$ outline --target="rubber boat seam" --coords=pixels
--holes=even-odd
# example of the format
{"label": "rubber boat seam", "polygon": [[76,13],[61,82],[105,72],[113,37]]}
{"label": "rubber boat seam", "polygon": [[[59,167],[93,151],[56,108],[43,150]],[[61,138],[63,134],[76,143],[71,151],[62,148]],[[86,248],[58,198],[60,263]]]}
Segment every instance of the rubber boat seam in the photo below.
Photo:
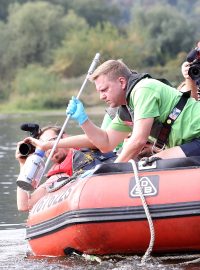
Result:
{"label": "rubber boat seam", "polygon": [[[199,166],[189,166],[191,167],[186,167],[170,168],[165,168],[165,171],[174,171],[178,170],[176,171],[182,170],[195,169],[200,168]],[[163,168],[156,168],[152,169],[138,169],[139,174],[140,173],[145,172],[154,172],[163,171]],[[95,173],[91,175],[92,177],[96,176],[107,175],[113,175],[113,171],[111,172],[103,172]],[[134,172],[130,170],[131,171],[124,171],[126,172],[120,171],[114,171],[115,175],[118,174],[129,174]]]}
{"label": "rubber boat seam", "polygon": [[[48,234],[54,232],[61,230],[62,228],[80,224],[96,223],[115,222],[120,222],[133,221],[146,220],[146,216],[144,210],[142,206],[128,206],[126,207],[97,208],[90,209],[86,209],[71,211],[58,216],[38,224],[27,227],[27,232],[26,239],[31,239],[40,237]],[[200,201],[195,201],[196,202],[176,203],[172,204],[154,205],[149,206],[152,218],[155,219],[174,218],[194,216],[200,215]]]}

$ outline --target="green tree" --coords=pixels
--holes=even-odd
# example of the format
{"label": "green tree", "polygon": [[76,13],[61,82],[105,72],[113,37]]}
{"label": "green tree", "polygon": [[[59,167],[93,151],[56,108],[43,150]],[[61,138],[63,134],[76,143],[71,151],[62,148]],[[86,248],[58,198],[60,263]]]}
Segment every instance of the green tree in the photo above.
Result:
{"label": "green tree", "polygon": [[120,8],[118,5],[114,4],[110,4],[110,1],[104,0],[98,1],[100,0],[87,0],[81,1],[83,0],[68,0],[70,8],[74,10],[76,14],[82,17],[84,17],[90,26],[95,26],[99,23],[106,22],[104,21],[109,21],[113,23],[113,24],[117,24],[120,19],[121,11],[120,13]]}
{"label": "green tree", "polygon": [[170,59],[176,57],[177,54],[182,51],[189,51],[191,47],[194,42],[194,27],[188,23],[186,18],[177,11],[172,9],[168,6],[163,6],[157,5],[144,12],[141,8],[133,10],[133,16],[130,25],[128,33],[129,37],[134,43],[135,37],[139,37],[140,45],[137,40],[136,42],[141,49],[140,57],[143,62],[147,65],[164,64]]}
{"label": "green tree", "polygon": [[[14,3],[16,3],[16,0],[1,0],[0,3],[0,20],[5,21],[6,21],[8,14],[9,10],[9,6]],[[17,3],[21,3],[25,2],[25,0],[18,0]]]}
{"label": "green tree", "polygon": [[120,45],[123,41],[118,32],[117,28],[108,23],[98,24],[96,27],[74,31],[63,41],[62,47],[58,48],[55,52],[55,60],[53,65],[52,70],[67,77],[79,76],[85,73],[88,69],[88,65],[93,58],[96,52],[100,52],[105,60],[106,59],[120,56],[121,52],[120,50]]}
{"label": "green tree", "polygon": [[32,3],[29,2],[23,5],[14,5],[10,8],[10,12],[6,26],[7,36],[6,35],[7,46],[6,50],[2,56],[2,61],[5,67],[7,65],[8,70],[12,67],[23,67],[30,63],[40,63],[44,65],[48,65],[51,61],[51,55],[52,50],[56,48],[60,44],[65,32],[64,26],[62,22],[63,11],[60,7],[56,7],[50,4],[44,2],[40,2]]}
{"label": "green tree", "polygon": [[38,65],[30,65],[26,67],[28,68],[18,70],[16,77],[12,84],[13,93],[10,100],[15,107],[19,109],[45,109],[59,108],[65,106],[66,103],[64,99],[64,95],[63,95],[65,88],[64,82],[61,81],[59,77],[54,74],[50,73],[47,69]]}

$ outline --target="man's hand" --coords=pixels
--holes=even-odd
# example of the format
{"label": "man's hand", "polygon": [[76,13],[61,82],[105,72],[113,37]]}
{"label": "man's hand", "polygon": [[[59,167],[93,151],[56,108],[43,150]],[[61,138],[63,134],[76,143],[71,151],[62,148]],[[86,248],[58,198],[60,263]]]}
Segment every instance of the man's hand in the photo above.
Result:
{"label": "man's hand", "polygon": [[48,144],[53,142],[44,142],[40,140],[36,139],[32,137],[28,137],[26,138],[25,138],[23,142],[25,143],[29,143],[36,147],[37,148],[41,150],[46,151],[51,148],[53,147],[48,147]]}
{"label": "man's hand", "polygon": [[78,99],[74,97],[73,96],[69,103],[66,111],[67,116],[68,114],[71,115],[72,119],[76,120],[79,124],[80,125],[81,125],[86,121],[88,120],[88,117],[86,113],[85,112],[84,106],[83,106],[82,102]]}
{"label": "man's hand", "polygon": [[131,159],[135,159],[137,158],[139,154],[145,146],[147,141],[150,134],[151,129],[153,124],[154,118],[143,118],[145,119],[140,119],[135,121],[134,123],[134,127],[133,132],[131,136],[128,140],[123,147],[122,151],[119,155],[115,161],[115,163],[118,162],[127,162]]}
{"label": "man's hand", "polygon": [[149,157],[153,155],[152,151],[152,147],[153,145],[149,142],[148,141],[142,150],[141,150],[138,156],[138,159],[140,159],[144,157]]}
{"label": "man's hand", "polygon": [[190,63],[188,62],[184,62],[181,67],[182,74],[185,79],[191,79],[189,75],[188,76],[188,72],[190,65]]}
{"label": "man's hand", "polygon": [[26,157],[22,156],[20,152],[19,151],[19,147],[23,142],[24,141],[19,141],[21,142],[18,142],[15,154],[16,161],[17,159],[20,165],[21,168],[24,164],[26,160]]}

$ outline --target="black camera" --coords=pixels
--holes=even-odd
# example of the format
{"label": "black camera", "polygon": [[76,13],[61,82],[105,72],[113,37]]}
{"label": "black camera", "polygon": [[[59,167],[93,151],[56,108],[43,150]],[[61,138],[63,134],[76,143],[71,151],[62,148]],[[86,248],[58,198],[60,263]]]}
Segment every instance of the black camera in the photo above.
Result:
{"label": "black camera", "polygon": [[200,60],[194,60],[192,64],[191,64],[189,69],[188,72],[189,76],[195,81],[200,79]]}
{"label": "black camera", "polygon": [[196,48],[191,50],[187,56],[187,61],[190,62],[191,62],[190,67],[188,71],[188,75],[192,78],[192,80],[196,81],[200,79],[200,43],[199,41]]}
{"label": "black camera", "polygon": [[[39,132],[39,125],[34,123],[25,123],[20,126],[21,130],[29,132],[29,136],[36,138],[38,138]],[[19,147],[19,153],[24,157],[26,157],[31,154],[34,153],[35,149],[36,148],[32,145],[28,143],[21,143]]]}
{"label": "black camera", "polygon": [[34,153],[35,149],[36,148],[32,145],[28,143],[24,143],[20,144],[19,148],[19,152],[22,156],[26,157],[30,154]]}

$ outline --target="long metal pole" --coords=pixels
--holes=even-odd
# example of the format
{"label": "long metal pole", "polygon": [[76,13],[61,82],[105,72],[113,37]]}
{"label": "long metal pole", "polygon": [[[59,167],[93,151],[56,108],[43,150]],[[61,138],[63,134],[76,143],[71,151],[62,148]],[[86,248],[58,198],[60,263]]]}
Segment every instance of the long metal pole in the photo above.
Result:
{"label": "long metal pole", "polygon": [[[63,134],[65,128],[70,118],[70,115],[68,115],[65,121],[57,138],[49,155],[46,161],[43,172],[42,173],[39,181],[37,186],[38,186],[49,164],[55,150],[59,141]],[[81,95],[89,77],[93,72],[97,65],[99,61],[100,55],[100,53],[96,53],[96,54],[91,64],[87,73],[87,75],[77,95],[77,97],[78,99]]]}

